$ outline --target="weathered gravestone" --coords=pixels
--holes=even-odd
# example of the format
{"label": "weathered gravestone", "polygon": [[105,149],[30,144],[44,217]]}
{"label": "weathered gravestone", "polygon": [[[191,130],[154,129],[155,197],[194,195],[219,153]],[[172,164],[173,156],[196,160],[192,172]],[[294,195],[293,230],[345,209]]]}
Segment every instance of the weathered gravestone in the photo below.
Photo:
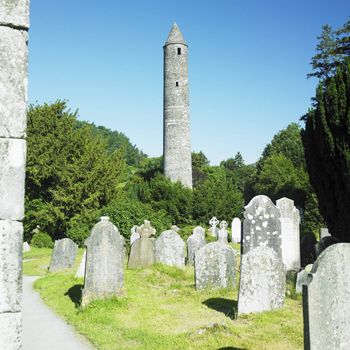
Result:
{"label": "weathered gravestone", "polygon": [[70,238],[65,238],[60,240],[56,240],[52,254],[49,270],[51,272],[59,271],[60,270],[70,268],[73,266],[75,259],[78,247]]}
{"label": "weathered gravestone", "polygon": [[320,239],[324,238],[325,237],[331,236],[331,234],[329,232],[328,228],[321,228],[320,231]]}
{"label": "weathered gravestone", "polygon": [[281,232],[280,211],[267,196],[260,195],[253,198],[245,208],[244,215],[243,230],[242,249],[243,255],[253,249],[260,246],[272,248],[282,260],[282,245]]}
{"label": "weathered gravestone", "polygon": [[75,277],[80,278],[84,277],[85,273],[86,257],[86,250],[85,248],[81,262],[75,275]]}
{"label": "weathered gravestone", "polygon": [[207,289],[234,288],[236,281],[236,258],[237,252],[227,245],[219,242],[214,242],[206,245],[196,252],[195,257],[195,285],[197,290]]}
{"label": "weathered gravestone", "polygon": [[272,248],[260,246],[251,250],[247,253],[241,256],[240,283],[238,301],[238,314],[245,314],[272,310],[283,307],[284,302],[286,278],[286,272],[283,264],[280,258]]}
{"label": "weathered gravestone", "polygon": [[155,263],[155,239],[149,237],[155,234],[156,230],[151,226],[150,221],[145,220],[143,225],[139,226],[137,231],[141,237],[132,243],[130,253],[128,264],[128,268],[143,268],[151,266]]}
{"label": "weathered gravestone", "polygon": [[171,227],[171,230],[164,231],[155,241],[155,258],[156,262],[161,263],[166,265],[175,266],[181,268],[185,267],[185,243],[177,232],[180,229],[175,225]]}
{"label": "weathered gravestone", "polygon": [[23,242],[23,252],[29,252],[31,249],[30,244],[29,246],[28,242],[24,241],[26,242]]}
{"label": "weathered gravestone", "polygon": [[209,224],[212,226],[209,228],[209,231],[210,235],[217,238],[218,230],[217,225],[219,224],[219,220],[215,217],[214,216],[211,220],[210,218]]}
{"label": "weathered gravestone", "polygon": [[301,261],[301,266],[304,267],[310,264],[313,264],[316,259],[316,252],[315,247],[317,243],[317,241],[315,237],[312,233],[306,233],[301,239],[300,247]]}
{"label": "weathered gravestone", "polygon": [[284,197],[276,201],[276,205],[280,212],[281,229],[282,245],[282,260],[286,267],[287,271],[294,270],[296,271],[300,269],[300,217],[298,209],[294,205],[294,201],[290,199]]}
{"label": "weathered gravestone", "polygon": [[232,221],[231,229],[232,229],[231,237],[232,237],[231,241],[235,243],[240,243],[241,241],[241,236],[242,224],[240,219],[236,217]]}
{"label": "weathered gravestone", "polygon": [[84,288],[82,292],[82,305],[84,306],[93,300],[124,295],[124,257],[125,255],[122,236],[120,234],[116,226],[111,223],[108,217],[102,216],[100,222],[93,227],[90,236],[85,240],[86,252],[86,262]]}
{"label": "weathered gravestone", "polygon": [[218,232],[218,241],[225,244],[228,244],[228,233],[227,229],[228,225],[226,221],[221,221],[220,226],[220,230]]}
{"label": "weathered gravestone", "polygon": [[138,239],[140,238],[140,234],[137,232],[138,228],[138,227],[139,226],[135,225],[131,228],[130,245],[131,245]]}
{"label": "weathered gravestone", "polygon": [[200,226],[197,226],[194,230],[193,228],[193,233],[187,240],[188,261],[186,262],[190,265],[194,265],[194,261],[196,252],[201,248],[206,245],[205,234],[205,229]]}
{"label": "weathered gravestone", "polygon": [[327,248],[317,259],[313,266],[306,283],[303,287],[304,340],[304,350],[350,350],[350,271],[348,267],[350,259],[350,243],[338,243]]}

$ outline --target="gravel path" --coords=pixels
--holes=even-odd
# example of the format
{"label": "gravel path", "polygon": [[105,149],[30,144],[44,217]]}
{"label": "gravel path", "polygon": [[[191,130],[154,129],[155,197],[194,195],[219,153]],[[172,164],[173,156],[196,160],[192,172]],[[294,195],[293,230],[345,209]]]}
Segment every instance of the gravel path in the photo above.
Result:
{"label": "gravel path", "polygon": [[41,299],[38,293],[33,290],[32,285],[37,278],[38,277],[23,276],[23,350],[90,350],[94,349],[85,339],[85,338],[75,333],[73,328],[55,314]]}

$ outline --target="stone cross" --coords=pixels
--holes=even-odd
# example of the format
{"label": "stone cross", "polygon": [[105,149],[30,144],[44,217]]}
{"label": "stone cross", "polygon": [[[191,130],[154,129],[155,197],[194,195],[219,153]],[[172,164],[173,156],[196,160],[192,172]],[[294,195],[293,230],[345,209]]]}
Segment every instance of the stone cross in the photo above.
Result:
{"label": "stone cross", "polygon": [[304,350],[331,349],[339,349],[345,350],[350,349],[350,301],[350,271],[348,267],[350,259],[350,243],[338,243],[329,247],[321,253],[314,264],[303,286],[303,304],[304,326]]}
{"label": "stone cross", "polygon": [[150,221],[145,220],[143,225],[137,228],[136,232],[140,234],[140,239],[135,240],[131,246],[131,248],[128,263],[128,268],[145,268],[150,266],[155,263],[155,239],[149,236],[155,235],[156,231],[151,225]]}
{"label": "stone cross", "polygon": [[150,221],[146,220],[144,220],[144,224],[137,228],[136,231],[138,233],[139,233],[141,239],[145,238],[149,238],[153,235],[155,235],[156,231],[151,225]]}
{"label": "stone cross", "polygon": [[100,222],[95,225],[92,229],[90,236],[86,239],[84,243],[86,247],[86,262],[84,288],[82,292],[82,306],[86,305],[93,300],[113,297],[114,296],[119,297],[124,295],[124,257],[125,255],[122,236],[120,234],[116,226],[111,223],[108,217],[102,216]]}
{"label": "stone cross", "polygon": [[284,197],[276,201],[276,205],[280,212],[282,247],[282,260],[286,267],[287,271],[293,270],[298,271],[301,265],[300,256],[300,218],[299,211],[294,205],[294,201],[290,199]]}
{"label": "stone cross", "polygon": [[217,225],[219,224],[219,220],[215,217],[211,218],[213,219],[210,219],[209,223],[211,226],[212,227],[208,230],[210,231],[212,236],[217,237],[217,231],[218,233]]}

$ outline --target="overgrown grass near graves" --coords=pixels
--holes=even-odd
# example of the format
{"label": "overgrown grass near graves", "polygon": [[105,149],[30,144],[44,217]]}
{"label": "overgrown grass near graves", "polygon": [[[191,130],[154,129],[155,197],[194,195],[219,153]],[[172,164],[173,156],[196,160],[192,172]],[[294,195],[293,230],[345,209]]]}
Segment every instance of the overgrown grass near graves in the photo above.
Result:
{"label": "overgrown grass near graves", "polygon": [[126,297],[122,299],[112,299],[94,302],[82,309],[80,303],[83,280],[74,277],[75,270],[60,273],[48,274],[35,282],[35,287],[45,302],[69,323],[73,325],[79,333],[84,335],[99,349],[172,350],[180,349],[251,350],[294,350],[303,348],[301,298],[294,300],[287,298],[285,307],[281,310],[246,316],[235,319],[237,291],[222,290],[214,292],[195,292],[193,270],[190,266],[183,270],[156,264],[153,268],[142,270],[125,270]]}

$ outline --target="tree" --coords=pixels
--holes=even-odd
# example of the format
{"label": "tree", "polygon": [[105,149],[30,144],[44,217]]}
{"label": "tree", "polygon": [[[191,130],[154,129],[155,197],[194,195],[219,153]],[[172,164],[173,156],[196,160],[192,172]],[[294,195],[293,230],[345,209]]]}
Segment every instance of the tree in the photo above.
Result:
{"label": "tree", "polygon": [[243,166],[244,166],[244,161],[242,156],[240,152],[237,152],[233,158],[229,158],[225,161],[220,162],[220,166],[222,166],[228,169],[229,170],[234,170]]}
{"label": "tree", "polygon": [[335,32],[336,36],[337,36],[336,43],[336,50],[337,54],[347,57],[349,57],[350,55],[350,18],[342,27]]}
{"label": "tree", "polygon": [[348,59],[337,70],[336,75],[320,83],[316,92],[315,106],[303,118],[305,122],[305,128],[302,133],[302,138],[304,146],[307,166],[311,182],[315,190],[318,199],[320,210],[332,235],[345,242],[350,242],[350,116],[350,63]]}
{"label": "tree", "polygon": [[99,136],[94,135],[90,126],[77,127],[77,112],[73,113],[68,110],[64,101],[58,101],[52,104],[30,106],[28,112],[26,186],[26,215],[24,223],[27,236],[37,224],[54,239],[74,236],[77,242],[81,242],[90,231],[85,227],[97,219],[99,209],[109,203],[118,193],[123,176],[125,165],[122,151],[107,152],[107,143]]}
{"label": "tree", "polygon": [[210,165],[209,164],[209,160],[208,159],[202,151],[198,152],[192,152],[192,173],[193,187],[197,186],[204,181],[206,177],[205,168]]}

